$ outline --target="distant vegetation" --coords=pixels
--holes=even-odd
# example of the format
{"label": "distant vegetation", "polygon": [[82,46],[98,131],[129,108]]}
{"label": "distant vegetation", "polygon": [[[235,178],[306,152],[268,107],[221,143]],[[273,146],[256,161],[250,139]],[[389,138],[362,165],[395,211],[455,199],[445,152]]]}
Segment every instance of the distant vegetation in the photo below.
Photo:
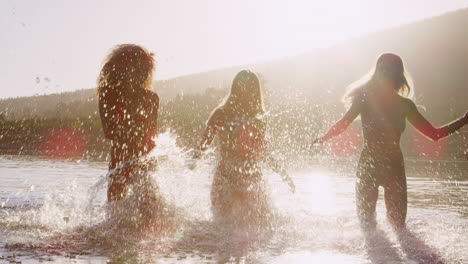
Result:
{"label": "distant vegetation", "polygon": [[[426,117],[437,125],[441,125],[463,114],[468,108],[468,74],[466,65],[468,61],[468,10],[461,10],[452,13],[347,41],[333,47],[286,59],[242,67],[237,67],[192,75],[155,83],[155,88],[162,100],[159,119],[161,131],[170,129],[179,136],[178,143],[185,147],[193,147],[199,139],[209,114],[221,101],[226,94],[236,72],[243,68],[249,68],[258,72],[263,80],[266,106],[269,113],[269,128],[270,148],[291,157],[308,152],[308,142],[321,132],[345,110],[340,100],[347,85],[361,76],[369,70],[378,54],[389,51],[401,54],[415,82],[415,102],[427,109],[422,111]],[[4,154],[85,155],[105,158],[108,152],[109,142],[103,139],[94,89],[88,89],[75,92],[0,100],[0,152]],[[465,159],[468,142],[468,128],[464,129],[461,133],[437,144],[422,138],[410,127],[403,138],[404,151],[409,157],[430,158]],[[360,140],[359,125],[357,121],[354,128],[331,144],[332,153],[345,156],[355,153]],[[344,142],[355,142],[355,146]]]}

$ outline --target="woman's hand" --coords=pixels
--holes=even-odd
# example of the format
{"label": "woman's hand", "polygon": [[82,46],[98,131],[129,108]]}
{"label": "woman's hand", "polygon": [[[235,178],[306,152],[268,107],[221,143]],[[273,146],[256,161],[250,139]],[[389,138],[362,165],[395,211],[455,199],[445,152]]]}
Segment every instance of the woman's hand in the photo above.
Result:
{"label": "woman's hand", "polygon": [[322,142],[324,142],[322,137],[318,137],[320,138],[314,138],[316,139],[312,140],[311,145],[310,147],[312,148],[316,146],[316,145],[320,145],[324,143]]}
{"label": "woman's hand", "polygon": [[284,171],[282,176],[281,174],[281,176],[286,183],[287,183],[290,188],[292,193],[295,193],[295,190],[296,188],[294,183],[290,176],[285,172]]}
{"label": "woman's hand", "polygon": [[197,160],[201,158],[202,156],[202,151],[197,148],[198,149],[193,149],[188,152],[188,158],[185,162],[185,165],[188,169],[193,170],[197,167],[196,166]]}
{"label": "woman's hand", "polygon": [[191,170],[193,170],[197,167],[196,166],[197,163],[195,159],[187,159],[185,162],[185,167],[186,167]]}
{"label": "woman's hand", "polygon": [[295,185],[293,181],[289,175],[284,167],[275,159],[270,155],[266,155],[264,160],[267,166],[274,172],[281,176],[282,180],[288,184],[293,194],[295,191]]}
{"label": "woman's hand", "polygon": [[315,138],[312,142],[312,144],[322,144],[323,142],[323,138],[321,137],[317,138]]}

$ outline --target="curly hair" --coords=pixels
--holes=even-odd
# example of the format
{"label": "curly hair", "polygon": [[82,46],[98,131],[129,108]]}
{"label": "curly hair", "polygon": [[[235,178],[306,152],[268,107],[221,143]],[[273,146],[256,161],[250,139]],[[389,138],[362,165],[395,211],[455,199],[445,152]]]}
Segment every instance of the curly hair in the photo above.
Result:
{"label": "curly hair", "polygon": [[125,89],[136,89],[141,88],[151,90],[152,88],[153,73],[155,68],[155,61],[153,57],[154,55],[141,46],[133,44],[122,44],[114,47],[104,61],[102,69],[98,77],[97,83],[98,85],[98,92],[105,87],[121,87]]}

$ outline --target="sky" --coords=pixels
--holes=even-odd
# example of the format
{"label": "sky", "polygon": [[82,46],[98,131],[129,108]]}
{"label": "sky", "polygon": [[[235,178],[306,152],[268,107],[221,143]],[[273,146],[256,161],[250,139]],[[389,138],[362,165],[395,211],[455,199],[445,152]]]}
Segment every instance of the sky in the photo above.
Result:
{"label": "sky", "polygon": [[306,0],[232,0],[74,0],[0,0],[0,80],[2,84],[0,98],[4,98],[63,92],[94,87],[103,59],[113,46],[124,43],[134,43],[142,45],[156,54],[157,66],[155,78],[159,80],[231,66],[249,64],[296,55],[319,48],[330,46],[340,41],[427,18],[468,6],[468,0],[328,0],[324,1]]}

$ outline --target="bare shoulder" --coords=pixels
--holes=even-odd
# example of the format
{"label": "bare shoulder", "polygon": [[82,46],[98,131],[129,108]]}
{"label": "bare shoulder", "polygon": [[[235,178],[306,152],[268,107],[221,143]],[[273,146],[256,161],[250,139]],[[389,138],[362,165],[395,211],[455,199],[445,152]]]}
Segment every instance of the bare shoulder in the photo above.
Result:
{"label": "bare shoulder", "polygon": [[405,98],[407,97],[400,96],[400,99],[401,105],[403,109],[406,114],[410,114],[414,112],[416,110],[417,112],[417,107],[415,103],[409,98]]}
{"label": "bare shoulder", "polygon": [[216,125],[220,124],[225,117],[224,109],[221,107],[219,107],[214,110],[211,115],[208,122],[211,124],[216,124]]}
{"label": "bare shoulder", "polygon": [[412,107],[417,105],[409,98],[405,97],[404,97],[399,95],[400,99],[402,103],[405,107]]}
{"label": "bare shoulder", "polygon": [[217,108],[212,112],[211,117],[214,118],[218,118],[222,116],[224,111],[222,108]]}
{"label": "bare shoulder", "polygon": [[368,100],[369,95],[364,91],[357,91],[348,102],[348,105],[349,109],[352,109],[352,111],[361,111],[366,104],[366,103]]}
{"label": "bare shoulder", "polygon": [[159,103],[159,97],[157,93],[153,91],[144,89],[143,92],[145,94],[143,94],[145,98],[146,98],[152,102],[157,103]]}
{"label": "bare shoulder", "polygon": [[102,103],[109,104],[113,104],[116,102],[120,95],[119,90],[111,87],[105,86],[100,89],[98,93],[99,102]]}

